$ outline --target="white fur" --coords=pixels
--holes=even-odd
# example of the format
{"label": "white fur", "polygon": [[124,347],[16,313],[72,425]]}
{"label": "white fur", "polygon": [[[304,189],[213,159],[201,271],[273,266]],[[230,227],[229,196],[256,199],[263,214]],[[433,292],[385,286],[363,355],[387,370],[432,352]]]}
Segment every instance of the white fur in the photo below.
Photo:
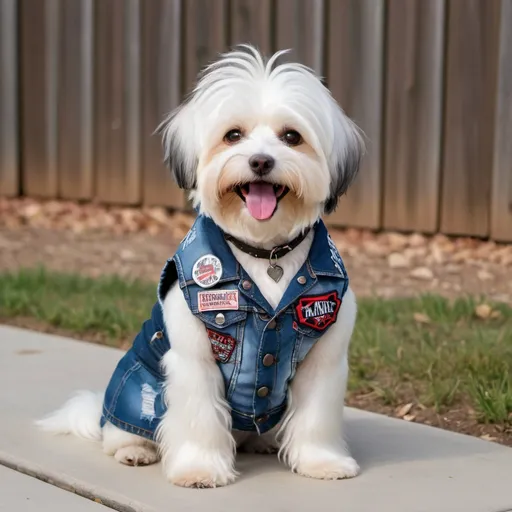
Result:
{"label": "white fur", "polygon": [[[287,241],[314,224],[323,213],[332,209],[355,175],[363,147],[359,133],[312,71],[298,64],[276,65],[278,53],[267,62],[252,48],[246,47],[225,55],[206,69],[189,100],[170,116],[162,126],[166,157],[180,186],[190,189],[195,205],[225,231],[253,245],[268,248]],[[172,482],[180,486],[213,487],[229,484],[236,479],[235,454],[237,445],[249,451],[266,453],[280,449],[280,457],[293,471],[312,478],[335,479],[355,476],[359,468],[349,454],[343,438],[342,416],[348,371],[347,352],[356,316],[356,300],[350,288],[346,293],[336,322],[316,344],[298,368],[289,390],[288,407],[276,438],[277,428],[261,436],[243,432],[232,432],[229,406],[226,401],[223,379],[213,355],[203,323],[192,314],[178,285],[174,284],[163,303],[164,319],[173,347],[161,361],[166,374],[165,397],[168,409],[157,430],[159,454],[155,443],[120,430],[107,423],[100,433],[101,395],[83,393],[68,401],[62,408],[38,423],[43,429],[56,433],[70,433],[89,439],[103,439],[103,450],[124,464],[137,465],[155,463],[161,455],[165,475]],[[232,192],[233,187],[255,179],[247,161],[254,153],[265,153],[274,158],[276,166],[264,180],[291,189],[270,219],[260,222],[250,215],[243,201]],[[234,255],[254,281],[272,307],[277,306],[291,281],[307,257],[313,238],[312,232],[298,247],[278,261],[285,273],[277,284],[267,274],[268,261],[253,258],[230,244]],[[297,130],[304,142],[298,147],[288,146],[279,135],[286,129]],[[225,133],[234,128],[243,131],[243,139],[232,145],[223,143]]]}

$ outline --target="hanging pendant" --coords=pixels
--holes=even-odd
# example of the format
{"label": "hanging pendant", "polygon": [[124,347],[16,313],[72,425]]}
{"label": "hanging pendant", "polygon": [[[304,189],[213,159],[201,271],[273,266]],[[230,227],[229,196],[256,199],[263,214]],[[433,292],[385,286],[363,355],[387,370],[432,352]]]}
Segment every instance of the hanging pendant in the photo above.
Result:
{"label": "hanging pendant", "polygon": [[267,273],[276,283],[279,282],[282,277],[284,272],[282,268],[279,265],[275,264],[274,265],[270,265],[267,269]]}

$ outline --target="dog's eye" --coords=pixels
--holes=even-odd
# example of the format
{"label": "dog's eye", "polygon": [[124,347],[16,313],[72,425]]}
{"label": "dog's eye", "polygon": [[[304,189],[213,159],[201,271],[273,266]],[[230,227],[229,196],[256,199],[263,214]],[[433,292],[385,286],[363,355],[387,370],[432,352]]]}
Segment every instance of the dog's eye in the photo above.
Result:
{"label": "dog's eye", "polygon": [[290,146],[296,146],[302,143],[302,138],[300,134],[296,131],[294,130],[286,130],[283,134],[281,138],[281,140],[285,143]]}
{"label": "dog's eye", "polygon": [[233,144],[239,142],[242,138],[242,133],[240,129],[233,129],[229,131],[224,135],[224,141],[229,144]]}

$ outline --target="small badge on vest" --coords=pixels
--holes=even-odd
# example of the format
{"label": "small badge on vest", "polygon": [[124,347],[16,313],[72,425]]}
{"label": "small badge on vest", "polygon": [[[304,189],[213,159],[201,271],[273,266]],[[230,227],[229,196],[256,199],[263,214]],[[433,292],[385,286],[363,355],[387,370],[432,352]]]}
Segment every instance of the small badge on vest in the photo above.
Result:
{"label": "small badge on vest", "polygon": [[209,288],[218,283],[222,276],[223,271],[222,264],[219,258],[211,254],[207,254],[198,259],[193,266],[192,273],[193,280],[202,288]]}
{"label": "small badge on vest", "polygon": [[231,336],[217,332],[207,328],[207,332],[211,345],[214,356],[216,360],[222,363],[228,362],[231,356],[236,345],[236,339]]}
{"label": "small badge on vest", "polygon": [[300,324],[314,329],[318,331],[323,331],[330,325],[336,321],[341,302],[336,291],[333,291],[323,295],[313,296],[307,296],[300,298],[296,307],[297,319]]}
{"label": "small badge on vest", "polygon": [[238,310],[239,303],[238,296],[238,290],[213,290],[211,291],[198,292],[198,308],[199,312],[221,310]]}

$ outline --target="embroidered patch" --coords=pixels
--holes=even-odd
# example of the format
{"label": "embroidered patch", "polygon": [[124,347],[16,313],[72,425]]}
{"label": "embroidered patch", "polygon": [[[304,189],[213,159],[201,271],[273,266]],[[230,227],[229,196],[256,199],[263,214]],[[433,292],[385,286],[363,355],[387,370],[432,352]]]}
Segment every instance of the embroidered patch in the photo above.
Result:
{"label": "embroidered patch", "polygon": [[198,259],[195,263],[192,270],[192,276],[194,281],[203,288],[209,288],[213,286],[221,279],[223,270],[220,259],[213,255],[209,254]]}
{"label": "embroidered patch", "polygon": [[297,318],[299,323],[312,328],[318,331],[323,331],[330,325],[336,321],[341,302],[336,291],[332,291],[324,295],[301,297],[296,307]]}
{"label": "embroidered patch", "polygon": [[217,332],[210,329],[207,329],[208,336],[211,344],[212,350],[216,360],[224,363],[228,362],[231,356],[236,345],[236,339],[228,335]]}
{"label": "embroidered patch", "polygon": [[338,252],[337,248],[329,234],[328,233],[327,238],[331,254],[331,259],[333,262],[338,271],[344,276],[345,276],[345,274],[343,270],[343,265],[341,257]]}
{"label": "embroidered patch", "polygon": [[193,228],[187,234],[181,242],[182,249],[184,249],[190,245],[196,238],[197,236],[196,230],[197,229]]}
{"label": "embroidered patch", "polygon": [[198,308],[199,312],[217,310],[237,310],[239,305],[238,296],[238,290],[213,290],[208,292],[198,292]]}

